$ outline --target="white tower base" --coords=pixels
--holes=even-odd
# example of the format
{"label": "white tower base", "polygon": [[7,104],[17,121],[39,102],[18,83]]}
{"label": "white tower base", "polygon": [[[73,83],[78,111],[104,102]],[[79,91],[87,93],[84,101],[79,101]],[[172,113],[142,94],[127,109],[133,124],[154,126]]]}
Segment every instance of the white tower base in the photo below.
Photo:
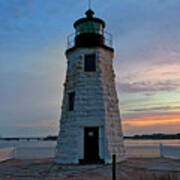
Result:
{"label": "white tower base", "polygon": [[[125,152],[123,143],[123,139],[119,109],[118,100],[115,85],[115,75],[113,69],[113,51],[102,47],[95,48],[77,48],[67,53],[68,64],[68,68],[66,76],[63,104],[62,105],[62,113],[60,123],[60,131],[57,148],[56,159],[56,163],[67,164],[71,164],[86,163],[86,157],[91,157],[91,153],[97,154],[95,161],[97,162],[112,163],[112,154],[116,154],[117,163],[125,160]],[[96,57],[96,72],[84,72],[84,62],[85,56],[90,54],[94,54]],[[74,106],[73,111],[69,111],[68,107],[69,95],[71,92],[75,93]],[[96,140],[92,143],[91,136],[95,136]],[[93,157],[89,159],[93,159]]]}

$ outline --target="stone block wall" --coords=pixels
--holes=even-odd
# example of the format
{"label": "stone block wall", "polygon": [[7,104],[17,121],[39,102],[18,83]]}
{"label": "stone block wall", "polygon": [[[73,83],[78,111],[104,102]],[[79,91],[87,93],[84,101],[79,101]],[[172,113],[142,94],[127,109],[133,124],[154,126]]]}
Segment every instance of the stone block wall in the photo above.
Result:
{"label": "stone block wall", "polygon": [[[122,135],[121,122],[119,111],[118,102],[114,79],[115,77],[112,64],[113,56],[113,52],[107,50],[102,48],[78,48],[75,50],[67,54],[68,63],[68,67],[64,87],[64,97],[62,105],[62,112],[60,122],[60,132],[58,140],[57,150],[56,157],[56,162],[66,164],[77,164],[79,160],[84,158],[84,140],[83,135],[84,127],[99,127],[101,133],[99,141],[100,145],[100,156],[104,159],[106,163],[111,163],[111,157],[113,153],[117,153],[117,160],[120,161],[124,159],[124,151]],[[87,54],[96,54],[96,72],[84,72],[84,56]],[[75,102],[73,111],[68,111],[68,94],[71,92],[75,92]]]}

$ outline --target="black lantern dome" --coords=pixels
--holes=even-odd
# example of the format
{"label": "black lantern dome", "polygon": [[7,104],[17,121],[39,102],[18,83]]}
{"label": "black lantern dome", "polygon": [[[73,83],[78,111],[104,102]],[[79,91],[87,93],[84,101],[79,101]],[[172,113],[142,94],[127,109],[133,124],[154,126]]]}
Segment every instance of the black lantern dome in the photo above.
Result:
{"label": "black lantern dome", "polygon": [[[73,45],[73,47],[69,47],[70,44],[68,39],[68,48],[73,49],[77,47],[94,47],[103,46],[112,50],[113,50],[112,45],[112,39],[111,34],[107,33],[104,32],[105,24],[105,22],[101,19],[94,17],[94,12],[90,9],[85,13],[86,15],[86,17],[78,20],[74,23],[75,32],[75,36],[73,40],[70,40],[74,42]],[[108,36],[108,38],[105,38],[105,34],[109,35]],[[107,42],[108,40],[108,44]]]}

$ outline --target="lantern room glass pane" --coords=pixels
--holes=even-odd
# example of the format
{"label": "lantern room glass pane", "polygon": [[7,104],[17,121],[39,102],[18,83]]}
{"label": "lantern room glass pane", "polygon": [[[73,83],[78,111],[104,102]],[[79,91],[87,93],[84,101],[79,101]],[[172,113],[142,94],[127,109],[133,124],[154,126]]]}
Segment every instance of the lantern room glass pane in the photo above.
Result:
{"label": "lantern room glass pane", "polygon": [[83,23],[82,23],[77,26],[76,31],[76,35],[78,35],[86,33],[93,33],[103,35],[103,29],[102,24],[98,23],[99,22],[88,21]]}

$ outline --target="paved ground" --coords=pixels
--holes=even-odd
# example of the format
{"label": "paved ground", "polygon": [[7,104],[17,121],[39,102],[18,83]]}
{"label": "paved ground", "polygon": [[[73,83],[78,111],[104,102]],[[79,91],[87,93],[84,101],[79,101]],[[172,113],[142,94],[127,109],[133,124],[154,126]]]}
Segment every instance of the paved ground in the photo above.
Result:
{"label": "paved ground", "polygon": [[[54,159],[44,159],[42,160],[10,160],[0,164],[0,180],[50,180],[94,180],[111,180],[111,165],[100,165],[72,166],[63,166],[54,164]],[[128,159],[127,161],[117,165],[117,180],[180,180],[180,160],[176,160],[160,158],[148,159],[139,158],[137,159]]]}

